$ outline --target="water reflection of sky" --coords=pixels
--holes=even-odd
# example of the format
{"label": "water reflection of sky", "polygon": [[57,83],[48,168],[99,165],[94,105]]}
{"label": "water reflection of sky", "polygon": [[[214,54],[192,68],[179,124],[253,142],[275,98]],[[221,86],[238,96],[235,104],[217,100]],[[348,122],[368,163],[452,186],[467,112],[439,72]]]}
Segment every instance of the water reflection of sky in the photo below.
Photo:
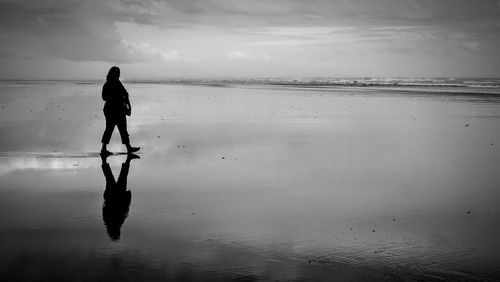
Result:
{"label": "water reflection of sky", "polygon": [[[389,279],[433,279],[437,277],[469,280],[497,277],[499,225],[498,174],[500,135],[496,103],[466,103],[440,98],[350,95],[300,94],[300,90],[274,90],[145,85],[131,85],[134,115],[130,121],[132,141],[143,147],[141,159],[131,161],[127,187],[131,192],[130,209],[122,227],[120,241],[112,242],[107,236],[102,217],[103,196],[105,181],[101,169],[101,160],[96,154],[103,125],[97,87],[91,85],[65,86],[50,85],[38,90],[57,94],[37,97],[64,108],[65,113],[56,106],[42,118],[23,113],[26,101],[33,89],[25,90],[21,99],[8,99],[9,115],[0,124],[2,134],[0,162],[0,222],[2,247],[0,276],[11,277],[16,269],[28,267],[39,275],[70,277],[75,269],[86,269],[90,279],[104,279],[108,276],[195,280],[204,279],[324,280]],[[120,155],[107,159],[116,178],[126,156]],[[116,132],[111,150],[123,151]],[[64,265],[56,271],[49,270],[54,265]],[[13,112],[19,115],[20,121],[14,120]],[[29,280],[29,270],[21,276]],[[19,104],[18,112],[11,109]]]}

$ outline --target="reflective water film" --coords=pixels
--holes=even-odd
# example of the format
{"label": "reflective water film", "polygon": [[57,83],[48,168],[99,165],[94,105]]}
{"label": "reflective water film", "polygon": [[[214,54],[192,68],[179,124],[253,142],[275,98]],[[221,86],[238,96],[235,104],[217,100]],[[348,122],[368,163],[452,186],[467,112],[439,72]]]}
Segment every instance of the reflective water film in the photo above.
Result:
{"label": "reflective water film", "polygon": [[199,85],[132,83],[127,84],[133,109],[128,121],[132,144],[142,147],[137,156],[127,155],[116,130],[107,149],[116,153],[106,158],[99,157],[100,141],[105,125],[100,96],[101,84],[55,83],[2,83],[0,91],[0,281],[305,281],[492,281],[500,279],[500,172],[500,95],[488,94],[372,88],[313,87],[266,85]]}

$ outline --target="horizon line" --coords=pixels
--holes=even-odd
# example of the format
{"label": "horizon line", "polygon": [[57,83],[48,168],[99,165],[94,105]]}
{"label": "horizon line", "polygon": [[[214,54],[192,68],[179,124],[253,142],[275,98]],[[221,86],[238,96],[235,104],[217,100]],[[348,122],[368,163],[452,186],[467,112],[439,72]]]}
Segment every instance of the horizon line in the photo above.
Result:
{"label": "horizon line", "polygon": [[[500,76],[306,76],[302,77],[280,76],[275,76],[259,77],[255,76],[243,77],[177,77],[155,78],[146,79],[144,78],[130,78],[122,79],[122,81],[134,83],[135,82],[164,82],[187,81],[218,81],[222,80],[227,81],[256,80],[270,80],[274,79],[279,80],[294,80],[298,81],[303,80],[314,80],[337,79],[378,79],[382,80],[413,79],[471,79],[500,79]],[[86,79],[56,78],[34,79],[30,78],[26,79],[16,78],[0,78],[0,82],[20,81],[51,82],[69,82],[73,81],[92,82],[104,81],[107,79],[92,79],[90,78]]]}

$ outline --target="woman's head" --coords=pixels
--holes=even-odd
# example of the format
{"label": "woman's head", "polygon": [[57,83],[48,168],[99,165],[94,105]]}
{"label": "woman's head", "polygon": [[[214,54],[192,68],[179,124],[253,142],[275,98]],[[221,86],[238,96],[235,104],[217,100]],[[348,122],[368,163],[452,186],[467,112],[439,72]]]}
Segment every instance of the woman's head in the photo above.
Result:
{"label": "woman's head", "polygon": [[120,76],[120,69],[118,67],[114,66],[112,67],[111,67],[106,77],[107,81],[118,80]]}

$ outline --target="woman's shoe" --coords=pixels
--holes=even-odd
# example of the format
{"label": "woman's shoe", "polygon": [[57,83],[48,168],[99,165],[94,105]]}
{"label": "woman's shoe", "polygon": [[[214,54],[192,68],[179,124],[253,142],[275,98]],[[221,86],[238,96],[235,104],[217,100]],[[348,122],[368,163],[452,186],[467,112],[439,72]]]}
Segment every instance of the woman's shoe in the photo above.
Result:
{"label": "woman's shoe", "polygon": [[126,162],[129,163],[130,163],[131,160],[135,159],[139,159],[141,158],[137,155],[132,153],[129,153],[127,156]]}
{"label": "woman's shoe", "polygon": [[128,147],[127,148],[127,153],[131,154],[132,153],[136,152],[140,150],[140,147],[134,147],[130,146]]}
{"label": "woman's shoe", "polygon": [[106,157],[113,154],[113,153],[105,149],[102,149],[100,153],[101,156],[106,156]]}

